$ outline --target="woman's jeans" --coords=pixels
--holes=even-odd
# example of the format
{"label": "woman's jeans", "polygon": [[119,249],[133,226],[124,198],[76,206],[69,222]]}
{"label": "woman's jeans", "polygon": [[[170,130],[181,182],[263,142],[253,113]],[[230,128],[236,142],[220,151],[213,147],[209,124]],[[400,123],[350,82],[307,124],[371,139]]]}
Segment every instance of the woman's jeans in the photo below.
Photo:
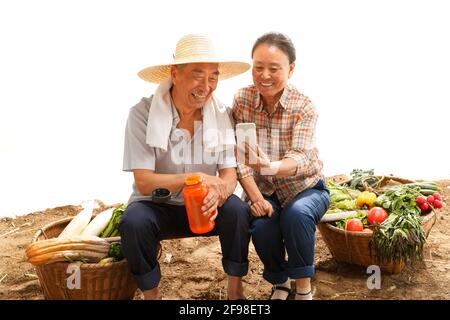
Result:
{"label": "woman's jeans", "polygon": [[[264,265],[263,278],[273,284],[279,284],[285,282],[289,277],[293,279],[312,277],[314,273],[314,251],[316,226],[329,207],[329,192],[322,179],[315,186],[300,193],[282,209],[280,203],[275,194],[266,198],[273,206],[274,211],[272,217],[255,218],[251,224],[251,230],[252,240],[258,255]],[[288,257],[286,261],[286,251]]]}
{"label": "woman's jeans", "polygon": [[[138,286],[142,290],[148,290],[158,286],[161,276],[157,255],[157,249],[159,241],[165,239],[200,236],[190,231],[185,207],[167,204],[159,204],[149,201],[138,201],[132,203],[127,207],[119,227],[123,252],[128,262],[131,272],[134,276]],[[243,276],[247,274],[248,268],[248,247],[250,239],[249,226],[251,217],[249,206],[235,195],[231,195],[219,210],[214,229],[201,236],[219,236],[222,252],[222,263],[225,273],[234,276]]]}

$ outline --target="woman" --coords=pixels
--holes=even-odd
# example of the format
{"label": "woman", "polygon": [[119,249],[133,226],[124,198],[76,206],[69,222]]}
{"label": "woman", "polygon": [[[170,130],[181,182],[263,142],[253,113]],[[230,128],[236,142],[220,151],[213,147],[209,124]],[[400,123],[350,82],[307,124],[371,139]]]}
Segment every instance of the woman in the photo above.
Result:
{"label": "woman", "polygon": [[273,285],[271,299],[287,299],[290,292],[290,278],[295,280],[296,286],[295,299],[302,300],[312,299],[311,288],[311,278],[314,273],[314,246],[316,225],[329,207],[329,192],[325,186],[322,173],[323,164],[318,157],[318,152],[314,144],[314,136],[317,114],[312,102],[293,86],[287,83],[293,73],[295,65],[295,49],[289,37],[279,33],[268,33],[257,39],[252,50],[253,67],[252,72],[254,85],[239,90],[234,99],[233,108],[233,116],[236,123],[252,122],[256,124],[258,143],[257,147],[246,145],[243,163],[238,163],[238,178],[251,204],[251,211],[254,217],[251,227],[252,238],[256,251],[264,265],[263,277]]}

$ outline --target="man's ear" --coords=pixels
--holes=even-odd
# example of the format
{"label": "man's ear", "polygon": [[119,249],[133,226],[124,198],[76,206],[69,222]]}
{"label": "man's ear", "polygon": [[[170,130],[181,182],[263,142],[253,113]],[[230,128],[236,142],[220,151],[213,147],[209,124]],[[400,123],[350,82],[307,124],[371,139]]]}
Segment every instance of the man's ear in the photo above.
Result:
{"label": "man's ear", "polygon": [[293,64],[292,62],[289,66],[288,78],[290,78],[292,75],[294,71],[295,65],[295,61]]}
{"label": "man's ear", "polygon": [[172,83],[174,83],[175,84],[177,76],[177,74],[178,70],[176,66],[170,66],[170,73],[172,81]]}

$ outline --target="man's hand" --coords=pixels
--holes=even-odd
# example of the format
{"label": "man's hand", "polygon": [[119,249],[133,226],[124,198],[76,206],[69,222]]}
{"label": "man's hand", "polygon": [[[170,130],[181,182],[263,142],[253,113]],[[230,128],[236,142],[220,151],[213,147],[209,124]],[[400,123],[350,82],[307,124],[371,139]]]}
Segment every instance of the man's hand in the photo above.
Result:
{"label": "man's hand", "polygon": [[209,217],[211,221],[215,220],[218,214],[217,207],[218,209],[219,200],[219,196],[216,190],[209,187],[208,192],[208,193],[204,199],[203,203],[202,210],[203,215]]}
{"label": "man's hand", "polygon": [[270,202],[265,199],[261,199],[252,203],[251,208],[251,212],[253,216],[258,217],[262,217],[267,215],[270,219],[273,213],[273,208]]}
{"label": "man's hand", "polygon": [[227,191],[227,187],[226,184],[220,177],[203,174],[201,174],[205,182],[208,187],[208,190],[213,191],[217,194],[218,198],[218,207],[220,207],[224,204],[227,199],[229,195]]}

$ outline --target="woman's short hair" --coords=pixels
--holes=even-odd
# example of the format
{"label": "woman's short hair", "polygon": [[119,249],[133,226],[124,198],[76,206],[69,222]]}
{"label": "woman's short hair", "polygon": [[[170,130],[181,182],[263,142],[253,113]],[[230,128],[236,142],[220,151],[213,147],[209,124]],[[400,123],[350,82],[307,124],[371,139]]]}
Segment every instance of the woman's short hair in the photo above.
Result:
{"label": "woman's short hair", "polygon": [[259,45],[263,44],[267,44],[276,47],[285,53],[288,58],[290,64],[295,62],[296,58],[296,51],[291,39],[284,34],[276,32],[270,32],[263,35],[256,40],[254,44],[252,49],[251,56],[253,57],[254,52]]}

